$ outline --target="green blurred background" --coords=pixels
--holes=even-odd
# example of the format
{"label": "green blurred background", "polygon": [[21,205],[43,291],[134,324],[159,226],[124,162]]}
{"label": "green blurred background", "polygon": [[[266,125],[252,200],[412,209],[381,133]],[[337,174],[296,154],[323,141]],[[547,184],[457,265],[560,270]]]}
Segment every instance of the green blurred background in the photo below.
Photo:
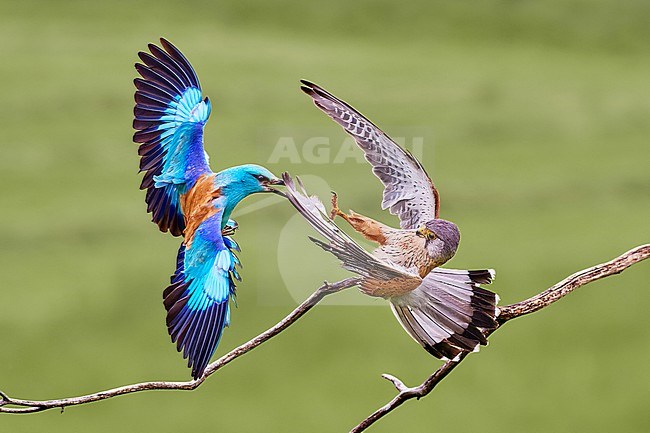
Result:
{"label": "green blurred background", "polygon": [[[429,128],[422,159],[442,193],[442,216],[459,224],[464,238],[452,267],[495,267],[499,274],[494,286],[505,303],[522,300],[580,269],[609,259],[649,239],[650,191],[650,25],[650,2],[587,0],[444,2],[343,1],[313,2],[40,1],[0,2],[0,263],[0,389],[16,397],[45,399],[81,394],[143,380],[188,379],[189,372],[167,337],[160,294],[173,270],[177,240],[159,233],[145,212],[131,127],[135,53],[160,36],[167,36],[191,59],[215,108],[205,138],[214,169],[246,162],[266,163],[278,138],[313,131],[339,144],[345,135],[298,91],[298,78],[311,78],[353,104],[387,130]],[[618,276],[587,286],[549,309],[510,324],[491,337],[491,345],[469,359],[426,399],[409,403],[373,427],[373,432],[577,432],[650,432],[650,330],[648,319],[650,264],[641,264]],[[381,306],[321,305],[285,333],[225,368],[194,392],[147,392],[80,407],[32,415],[0,417],[1,432],[345,432],[395,393],[379,374],[389,372],[415,385],[440,365],[406,335],[383,302],[365,302]],[[285,202],[239,216],[244,282],[239,285],[238,305],[217,353],[222,354],[277,322],[296,305],[295,284],[306,294],[323,280],[342,277],[333,259],[306,241],[307,227],[295,220],[295,236],[285,240],[292,211]],[[342,205],[392,223],[396,220],[379,209],[380,186],[365,164],[280,163],[268,167],[321,178],[341,194]],[[294,281],[285,285],[278,254],[295,260]],[[254,196],[246,206],[265,200]]]}

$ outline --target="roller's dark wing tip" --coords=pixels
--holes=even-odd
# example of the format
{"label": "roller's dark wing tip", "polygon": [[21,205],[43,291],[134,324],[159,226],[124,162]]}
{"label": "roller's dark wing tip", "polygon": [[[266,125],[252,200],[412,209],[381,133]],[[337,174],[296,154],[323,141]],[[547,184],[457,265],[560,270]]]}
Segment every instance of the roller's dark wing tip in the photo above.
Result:
{"label": "roller's dark wing tip", "polygon": [[[219,343],[224,327],[228,326],[229,306],[229,298],[227,297],[220,302],[207,298],[202,303],[191,302],[193,281],[186,276],[184,267],[186,250],[184,243],[179,249],[177,257],[177,268],[170,280],[170,285],[163,291],[163,304],[167,312],[166,323],[171,340],[176,345],[177,349],[188,361],[188,366],[192,371],[192,377],[196,380],[202,376]],[[228,282],[230,289],[230,293],[234,293],[234,283],[229,275]]]}
{"label": "roller's dark wing tip", "polygon": [[[162,184],[156,185],[155,177],[175,176],[173,172],[175,161],[183,156],[189,160],[192,152],[199,155],[193,161],[203,158],[203,149],[194,151],[193,143],[202,143],[203,124],[207,121],[210,111],[210,106],[207,99],[202,100],[198,78],[190,63],[178,49],[165,39],[161,38],[161,47],[151,43],[147,45],[149,52],[139,51],[138,56],[142,63],[135,63],[135,68],[140,76],[133,81],[136,88],[133,126],[136,131],[133,136],[133,141],[139,144],[138,153],[141,157],[139,169],[144,175],[140,188],[147,190],[146,200],[148,212],[152,212],[153,220],[163,232],[169,231],[176,236],[182,234],[184,227],[184,217],[179,202],[179,189],[168,179]],[[206,160],[195,166],[193,176],[197,177],[204,173],[212,173]]]}

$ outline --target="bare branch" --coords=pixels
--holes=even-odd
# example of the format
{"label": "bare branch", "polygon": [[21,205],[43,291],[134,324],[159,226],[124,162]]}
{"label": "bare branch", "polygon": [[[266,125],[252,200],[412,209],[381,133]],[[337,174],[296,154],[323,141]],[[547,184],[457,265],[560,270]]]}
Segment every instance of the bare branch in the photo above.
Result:
{"label": "bare branch", "polygon": [[521,302],[506,306],[501,308],[501,313],[498,321],[502,324],[512,319],[535,312],[555,302],[573,291],[577,288],[597,280],[613,275],[618,274],[629,267],[650,257],[650,244],[645,244],[631,250],[608,262],[600,264],[573,274],[550,288],[539,294]]}
{"label": "bare branch", "polygon": [[[591,282],[620,273],[629,267],[650,257],[650,244],[645,244],[631,250],[608,262],[600,264],[578,272],[566,278],[543,292],[528,299],[514,304],[502,307],[498,320],[500,326],[515,318],[535,312],[552,304],[578,288]],[[407,387],[401,380],[394,376],[386,374],[381,376],[393,383],[399,392],[396,396],[385,405],[378,409],[353,428],[350,433],[358,433],[363,431],[380,419],[407,401],[414,398],[419,399],[429,394],[441,380],[445,378],[450,372],[464,360],[468,353],[464,352],[458,361],[447,361],[420,385],[413,388]],[[485,332],[486,336],[493,333],[496,329],[491,332]]]}
{"label": "bare branch", "polygon": [[28,400],[13,398],[0,391],[0,413],[33,413],[55,408],[61,408],[104,400],[121,395],[150,390],[192,390],[197,388],[211,375],[235,359],[249,352],[281,332],[295,322],[317,304],[326,296],[354,286],[359,282],[359,278],[350,278],[331,284],[326,282],[320,287],[315,292],[288,315],[275,325],[251,340],[239,346],[207,366],[203,375],[199,379],[183,382],[158,381],[133,384],[81,396],[51,400]]}
{"label": "bare branch", "polygon": [[382,374],[382,378],[383,378],[393,383],[393,384],[399,392],[407,390],[408,388],[400,379],[392,375],[388,374]]}
{"label": "bare branch", "polygon": [[[359,284],[359,279],[351,278],[331,284],[325,283],[285,318],[263,333],[233,350],[209,365],[200,379],[184,382],[169,382],[165,381],[137,383],[82,396],[62,399],[41,401],[12,398],[0,391],[0,412],[9,413],[32,413],[51,409],[83,404],[106,399],[121,395],[148,390],[194,390],[211,375],[235,359],[247,353],[284,330],[296,321],[326,296]],[[541,293],[521,302],[502,307],[499,322],[500,326],[512,319],[535,312],[552,304],[577,288],[589,283],[621,272],[632,265],[650,257],[650,243],[633,249],[609,262],[583,270],[572,275]],[[381,375],[396,387],[398,394],[385,405],[378,409],[351,430],[351,433],[360,433],[408,400],[415,398],[419,399],[427,395],[457,366],[464,360],[468,353],[463,353],[458,360],[446,362],[420,385],[412,388],[408,387],[397,377],[387,374]]]}

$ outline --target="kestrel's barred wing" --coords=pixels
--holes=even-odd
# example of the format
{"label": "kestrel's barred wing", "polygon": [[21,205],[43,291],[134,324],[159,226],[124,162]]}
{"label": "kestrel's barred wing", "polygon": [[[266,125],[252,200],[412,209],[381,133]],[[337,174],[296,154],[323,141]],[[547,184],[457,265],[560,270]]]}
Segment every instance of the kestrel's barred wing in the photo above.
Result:
{"label": "kestrel's barred wing", "polygon": [[138,63],[134,66],[141,76],[133,81],[136,87],[133,128],[137,130],[132,140],[141,144],[138,151],[141,157],[140,170],[145,172],[140,188],[146,190],[147,211],[152,213],[152,219],[163,232],[169,231],[175,236],[182,235],[185,223],[179,197],[191,188],[198,178],[211,172],[203,145],[203,130],[211,111],[211,106],[208,98],[203,99],[198,79],[191,65],[179,50],[166,40],[161,38],[161,47],[149,43],[150,53],[140,52],[139,57],[144,64]]}
{"label": "kestrel's barred wing", "polygon": [[404,229],[414,229],[439,216],[439,195],[432,182],[419,161],[396,143],[375,125],[352,107],[317,85],[302,79],[301,89],[313,99],[315,105],[343,127],[355,140],[364,153],[366,159],[373,167],[373,173],[380,179],[384,186],[382,205],[383,210],[389,208],[391,213],[398,216],[400,220],[400,227]]}
{"label": "kestrel's barred wing", "polygon": [[325,209],[317,198],[308,196],[298,178],[297,180],[302,190],[298,191],[292,179],[288,174],[284,172],[283,177],[286,189],[286,194],[291,203],[319,234],[326,238],[328,242],[324,242],[310,237],[310,239],[322,248],[336,256],[341,261],[344,268],[363,277],[360,285],[362,290],[369,289],[373,287],[390,286],[396,287],[398,291],[407,292],[419,286],[422,280],[418,275],[399,268],[392,264],[381,260],[366,251],[362,248],[344,232],[339,229],[325,214]]}
{"label": "kestrel's barred wing", "polygon": [[163,293],[164,305],[167,311],[167,325],[172,341],[176,343],[178,351],[183,351],[183,358],[188,358],[188,365],[192,370],[192,375],[195,380],[202,375],[218,345],[225,326],[229,326],[230,318],[229,299],[235,295],[235,279],[240,280],[236,268],[240,263],[234,252],[239,250],[237,245],[231,238],[221,236],[221,211],[201,223],[190,242],[186,241],[181,246],[178,253],[176,271],[171,278],[171,283]]}

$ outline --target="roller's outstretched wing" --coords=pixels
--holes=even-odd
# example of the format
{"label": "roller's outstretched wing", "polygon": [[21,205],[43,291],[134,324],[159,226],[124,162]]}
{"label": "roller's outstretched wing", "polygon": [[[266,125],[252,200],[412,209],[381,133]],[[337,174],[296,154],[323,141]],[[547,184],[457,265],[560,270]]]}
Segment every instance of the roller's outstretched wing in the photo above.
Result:
{"label": "roller's outstretched wing", "polygon": [[317,85],[305,80],[301,80],[301,89],[313,99],[315,105],[343,127],[355,140],[365,154],[365,158],[373,167],[373,173],[380,179],[384,186],[382,209],[390,209],[391,213],[399,217],[401,229],[414,229],[437,217],[439,213],[439,195],[432,182],[419,161],[403,149],[375,125],[352,107]]}
{"label": "roller's outstretched wing", "polygon": [[141,77],[134,80],[136,88],[133,128],[137,130],[132,140],[140,144],[138,152],[141,157],[140,170],[145,172],[140,189],[146,189],[147,211],[152,213],[152,219],[164,233],[168,231],[175,236],[182,235],[185,225],[179,197],[191,188],[196,180],[203,175],[212,173],[203,146],[203,130],[211,111],[211,106],[208,98],[203,98],[197,76],[191,65],[179,50],[162,37],[160,41],[162,48],[153,44],[148,45],[150,53],[142,52],[138,54],[143,64],[137,63],[135,67]]}
{"label": "roller's outstretched wing", "polygon": [[296,179],[302,191],[298,191],[292,179],[288,174],[284,172],[283,177],[286,189],[286,196],[297,210],[319,234],[326,238],[327,243],[310,237],[313,242],[337,257],[341,261],[344,268],[363,277],[361,289],[388,286],[398,288],[399,291],[407,291],[419,286],[422,280],[418,275],[413,274],[390,263],[381,260],[366,251],[345,233],[338,228],[325,214],[325,210],[318,198],[308,196],[298,178]]}
{"label": "roller's outstretched wing", "polygon": [[167,311],[167,325],[172,341],[176,343],[178,351],[183,351],[183,358],[188,358],[188,365],[192,370],[193,379],[198,379],[203,373],[219,343],[224,327],[229,325],[230,313],[229,300],[235,293],[234,279],[240,279],[235,266],[240,264],[234,252],[239,250],[237,244],[229,238],[221,236],[221,211],[201,223],[190,242],[186,241],[181,246],[178,253],[176,271],[171,278],[171,285],[163,292],[164,304]]}

